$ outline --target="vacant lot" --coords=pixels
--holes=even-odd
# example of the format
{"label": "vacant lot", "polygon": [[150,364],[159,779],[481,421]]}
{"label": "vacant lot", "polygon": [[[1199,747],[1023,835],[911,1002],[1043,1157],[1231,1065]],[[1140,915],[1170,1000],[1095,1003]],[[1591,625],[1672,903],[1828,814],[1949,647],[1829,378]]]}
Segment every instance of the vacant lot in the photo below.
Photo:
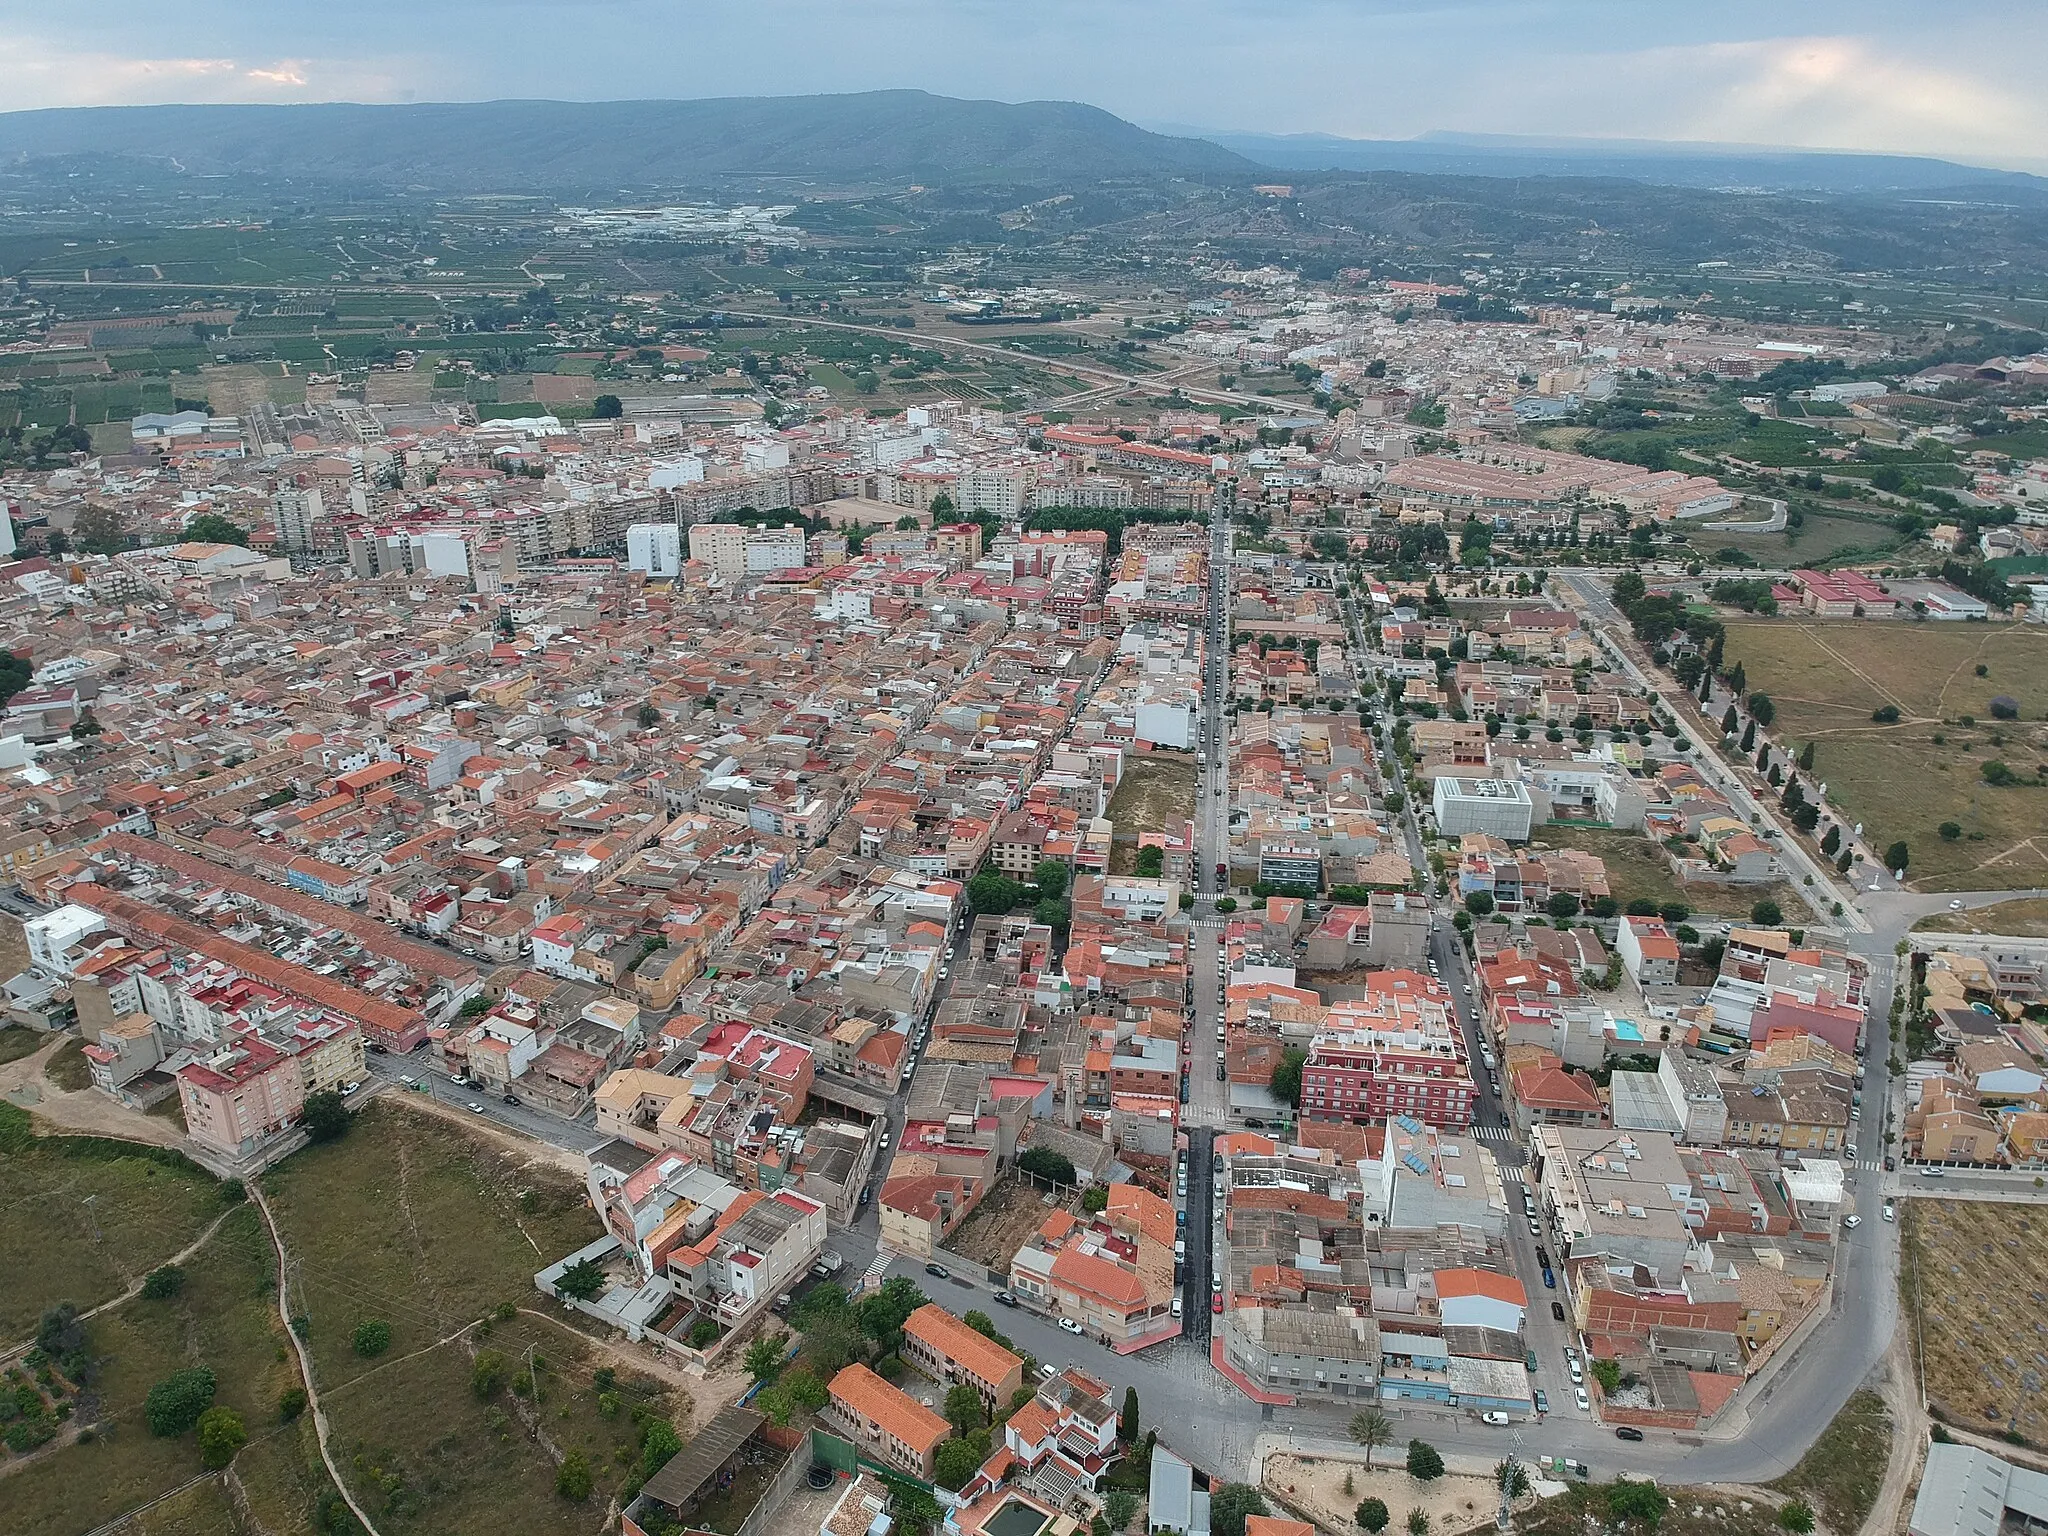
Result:
{"label": "vacant lot", "polygon": [[[1910,845],[1912,878],[1931,889],[2028,887],[2048,882],[2048,790],[2021,785],[1995,789],[1982,779],[1982,764],[1995,760],[2031,776],[2048,754],[2048,633],[2032,627],[1948,623],[1747,621],[1728,625],[1727,662],[1742,662],[1750,688],[1768,693],[1776,707],[1776,732],[1787,745],[1817,744],[1816,777],[1827,785],[1830,798],[1880,849],[1901,838]],[[2019,702],[2020,722],[1993,722],[1990,701],[2003,693]],[[1888,706],[1901,711],[1897,724],[1875,723],[1872,712]],[[1962,836],[1946,842],[1937,833],[1945,821],[1961,827]]]}
{"label": "vacant lot", "polygon": [[[620,1484],[636,1429],[628,1415],[601,1416],[592,1387],[593,1369],[603,1363],[577,1332],[524,1314],[475,1326],[503,1304],[543,1309],[530,1275],[599,1233],[578,1186],[555,1168],[531,1165],[451,1122],[372,1103],[347,1139],[298,1154],[267,1176],[265,1184],[294,1259],[294,1308],[303,1319],[341,1461],[355,1490],[386,1532],[484,1533],[579,1531],[593,1528],[595,1506],[574,1506],[553,1495],[556,1453],[582,1449],[595,1470],[598,1500]],[[480,1400],[470,1383],[480,1349],[503,1355],[511,1389]],[[389,1348],[372,1360],[358,1356],[351,1339],[363,1322],[382,1322],[390,1328]],[[529,1346],[538,1362],[539,1412],[525,1395]]]}
{"label": "vacant lot", "polygon": [[2035,898],[2006,901],[1962,912],[1943,912],[1922,920],[1914,926],[1919,931],[1965,934],[1990,934],[2020,937],[2048,938],[2048,900]]}
{"label": "vacant lot", "polygon": [[1764,565],[1779,566],[1789,562],[1816,568],[1880,555],[1901,543],[1898,534],[1883,521],[1809,513],[1798,529],[1766,534],[1748,534],[1706,529],[1689,530],[1691,547],[1710,563],[1721,549],[1732,549]]}
{"label": "vacant lot", "polygon": [[1932,1410],[1952,1422],[1993,1435],[2014,1426],[2032,1444],[2048,1442],[2048,1400],[2042,1389],[2048,1378],[2048,1263],[2048,1213],[2032,1206],[1915,1198],[1902,1203],[1901,1293],[1916,1325],[1926,1393]]}
{"label": "vacant lot", "polygon": [[1026,1181],[1010,1177],[996,1187],[946,1242],[949,1250],[1006,1274],[1016,1252],[1058,1206],[1047,1204],[1045,1194]]}
{"label": "vacant lot", "polygon": [[1116,827],[1112,855],[1112,873],[1130,873],[1135,865],[1137,834],[1177,829],[1195,814],[1197,769],[1193,756],[1161,755],[1137,758],[1126,770],[1110,800],[1106,813]]}
{"label": "vacant lot", "polygon": [[1650,900],[1661,906],[1681,902],[1701,914],[1746,917],[1753,903],[1767,896],[1778,899],[1795,922],[1805,909],[1789,889],[1777,887],[1725,887],[1706,884],[1682,885],[1672,873],[1663,850],[1643,836],[1631,832],[1548,823],[1532,829],[1532,846],[1571,849],[1596,855],[1605,862],[1611,894],[1625,907],[1633,900]]}

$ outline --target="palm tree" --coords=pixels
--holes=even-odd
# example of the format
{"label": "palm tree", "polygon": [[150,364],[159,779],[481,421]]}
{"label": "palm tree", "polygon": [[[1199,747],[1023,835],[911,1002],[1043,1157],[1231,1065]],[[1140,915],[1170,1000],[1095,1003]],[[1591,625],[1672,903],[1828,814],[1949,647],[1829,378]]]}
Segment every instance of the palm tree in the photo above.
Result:
{"label": "palm tree", "polygon": [[1377,1407],[1368,1407],[1354,1414],[1349,1425],[1351,1437],[1366,1448],[1368,1471],[1372,1466],[1372,1452],[1378,1446],[1390,1444],[1395,1435],[1391,1419]]}

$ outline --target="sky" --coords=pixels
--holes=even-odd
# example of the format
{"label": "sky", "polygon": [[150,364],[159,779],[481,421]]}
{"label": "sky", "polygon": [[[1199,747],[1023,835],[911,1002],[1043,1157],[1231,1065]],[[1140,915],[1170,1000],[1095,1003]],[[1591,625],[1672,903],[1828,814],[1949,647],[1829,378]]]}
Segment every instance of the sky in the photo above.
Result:
{"label": "sky", "polygon": [[916,87],[959,97],[1082,100],[1140,122],[1242,131],[1401,139],[1433,131],[1743,143],[1938,155],[1979,164],[2048,171],[2048,5],[2038,0],[1260,0],[347,0],[227,0],[160,13],[112,0],[0,1],[0,109],[162,102],[708,97]]}

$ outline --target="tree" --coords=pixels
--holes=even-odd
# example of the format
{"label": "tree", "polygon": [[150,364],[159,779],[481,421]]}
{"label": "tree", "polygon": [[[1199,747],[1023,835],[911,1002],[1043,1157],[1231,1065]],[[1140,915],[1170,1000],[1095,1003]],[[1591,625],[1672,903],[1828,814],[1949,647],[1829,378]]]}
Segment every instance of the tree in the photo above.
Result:
{"label": "tree", "polygon": [[1136,861],[1135,872],[1138,877],[1152,879],[1160,878],[1163,874],[1164,850],[1156,845],[1149,845],[1139,851]]}
{"label": "tree", "polygon": [[[1943,841],[1958,841],[1963,835],[1963,829],[1959,824],[1952,821],[1945,821],[1937,827],[1938,835]],[[1832,849],[1823,844],[1823,851],[1833,853]]]}
{"label": "tree", "polygon": [[1066,894],[1069,878],[1067,866],[1059,861],[1048,859],[1039,862],[1034,871],[1034,880],[1041,899],[1058,899]]}
{"label": "tree", "polygon": [[1140,1412],[1138,1395],[1134,1386],[1127,1386],[1119,1419],[1119,1436],[1127,1446],[1137,1441],[1140,1425]]}
{"label": "tree", "polygon": [[116,507],[94,503],[89,504],[78,513],[74,521],[71,538],[74,544],[82,553],[94,555],[111,555],[129,548],[132,540],[123,515]]}
{"label": "tree", "polygon": [[1422,1482],[1432,1481],[1444,1475],[1445,1467],[1442,1456],[1435,1447],[1419,1439],[1412,1439],[1407,1450],[1406,1469],[1411,1477]]}
{"label": "tree", "polygon": [[229,544],[246,547],[249,539],[248,531],[230,519],[218,513],[206,512],[194,517],[185,524],[183,531],[186,541],[200,543]]}
{"label": "tree", "polygon": [[1756,731],[1756,722],[1752,720],[1745,725],[1739,744],[1739,750],[1746,755],[1755,749]]}
{"label": "tree", "polygon": [[1237,903],[1234,897],[1225,896],[1217,899],[1215,903],[1215,910],[1220,914],[1229,914],[1237,910]]}
{"label": "tree", "polygon": [[1110,1492],[1105,1501],[1105,1514],[1112,1530],[1119,1532],[1127,1529],[1137,1511],[1139,1501],[1135,1493],[1127,1489],[1115,1489]]}
{"label": "tree", "polygon": [[352,1118],[340,1094],[332,1090],[324,1090],[305,1096],[302,1122],[314,1143],[335,1140],[346,1134],[352,1123]]}
{"label": "tree", "polygon": [[579,1503],[588,1500],[593,1486],[593,1474],[586,1456],[581,1450],[570,1451],[558,1468],[555,1486],[558,1496]]}
{"label": "tree", "polygon": [[[1832,858],[1841,846],[1841,835],[1839,826],[1832,823],[1821,841],[1820,847],[1823,854]],[[1958,826],[1956,835],[1960,837],[1960,830]],[[1943,825],[1954,825],[1951,823]]]}
{"label": "tree", "polygon": [[356,1353],[362,1358],[373,1358],[387,1350],[391,1342],[391,1329],[389,1324],[380,1320],[365,1320],[357,1325],[352,1334],[352,1344]]}
{"label": "tree", "polygon": [[1355,1522],[1371,1536],[1376,1536],[1387,1528],[1390,1516],[1386,1503],[1375,1497],[1368,1497],[1359,1503],[1354,1513]]}
{"label": "tree", "polygon": [[1656,1530],[1668,1507],[1668,1498],[1655,1483],[1631,1481],[1625,1478],[1619,1478],[1606,1490],[1609,1516],[1621,1525],[1636,1520],[1649,1530]]}
{"label": "tree", "polygon": [[606,393],[597,396],[592,402],[592,417],[599,420],[617,419],[623,416],[623,403],[616,394]]}
{"label": "tree", "polygon": [[1778,1512],[1778,1521],[1786,1530],[1796,1532],[1798,1536],[1806,1536],[1807,1532],[1813,1529],[1813,1506],[1802,1499],[1794,1499]]}
{"label": "tree", "polygon": [[970,879],[967,885],[967,893],[970,905],[977,915],[1008,913],[1023,899],[1025,887],[1020,883],[996,871],[986,870]]}
{"label": "tree", "polygon": [[1376,1448],[1390,1444],[1394,1434],[1393,1422],[1385,1412],[1375,1407],[1369,1407],[1354,1413],[1349,1424],[1350,1437],[1366,1449],[1368,1470],[1372,1469],[1372,1456]]}
{"label": "tree", "polygon": [[606,1280],[604,1270],[595,1260],[586,1258],[570,1266],[556,1281],[556,1293],[581,1301],[592,1301],[605,1290]]}
{"label": "tree", "polygon": [[1616,918],[1620,912],[1619,902],[1611,895],[1596,897],[1591,906],[1592,915],[1597,919],[1608,920]]}
{"label": "tree", "polygon": [[165,1265],[149,1273],[142,1286],[141,1295],[147,1299],[167,1299],[175,1297],[182,1291],[185,1281],[185,1272],[178,1265]]}
{"label": "tree", "polygon": [[975,1474],[983,1459],[972,1442],[964,1438],[949,1438],[938,1446],[934,1456],[934,1480],[937,1485],[950,1491],[957,1491]]}
{"label": "tree", "polygon": [[1427,1536],[1431,1522],[1427,1512],[1418,1507],[1411,1509],[1406,1519],[1406,1528],[1410,1536]]}
{"label": "tree", "polygon": [[1022,1172],[1056,1185],[1074,1186],[1078,1181],[1076,1170],[1070,1159],[1048,1147],[1029,1147],[1017,1157],[1016,1167]]}
{"label": "tree", "polygon": [[1483,917],[1492,913],[1496,907],[1495,899],[1491,893],[1483,891],[1474,891],[1464,897],[1463,904],[1467,912],[1476,917]]}
{"label": "tree", "polygon": [[641,704],[636,713],[636,723],[642,729],[651,729],[661,724],[662,716],[660,710],[650,702]]}
{"label": "tree", "polygon": [[1298,1108],[1301,1094],[1303,1069],[1307,1058],[1306,1051],[1296,1048],[1283,1049],[1280,1061],[1274,1068],[1268,1084],[1274,1096],[1291,1106]]}
{"label": "tree", "polygon": [[1810,773],[1814,771],[1816,756],[1816,744],[1809,740],[1802,749],[1798,758],[1798,765],[1801,770]]}
{"label": "tree", "polygon": [[1619,1390],[1622,1374],[1619,1362],[1611,1358],[1601,1358],[1590,1361],[1590,1373],[1599,1385],[1604,1393],[1610,1395]]}
{"label": "tree", "polygon": [[1753,904],[1750,915],[1752,923],[1764,927],[1776,927],[1781,925],[1783,920],[1781,909],[1777,903],[1769,899],[1763,899]]}
{"label": "tree", "polygon": [[979,1392],[971,1385],[961,1383],[948,1388],[943,1405],[944,1417],[952,1424],[959,1435],[965,1437],[985,1421],[985,1412]]}
{"label": "tree", "polygon": [[192,1367],[178,1371],[152,1385],[145,1399],[145,1415],[152,1434],[161,1437],[176,1437],[193,1427],[212,1404],[216,1390],[216,1379],[212,1370],[202,1367]]}
{"label": "tree", "polygon": [[1106,1209],[1108,1201],[1108,1189],[1101,1185],[1093,1185],[1083,1192],[1082,1203],[1084,1211],[1093,1214],[1099,1214]]}
{"label": "tree", "polygon": [[650,1417],[642,1428],[641,1451],[638,1468],[642,1481],[650,1478],[682,1449],[682,1443],[672,1424],[664,1418]]}
{"label": "tree", "polygon": [[1873,710],[1871,717],[1873,722],[1885,724],[1897,723],[1901,718],[1901,710],[1895,705],[1887,704]]}
{"label": "tree", "polygon": [[1579,898],[1574,893],[1567,891],[1557,891],[1550,895],[1545,904],[1545,910],[1552,917],[1558,919],[1568,919],[1578,914],[1580,906]]}
{"label": "tree", "polygon": [[759,1337],[749,1346],[744,1356],[744,1365],[752,1380],[760,1382],[773,1378],[781,1368],[787,1356],[787,1337],[779,1335]]}
{"label": "tree", "polygon": [[1902,872],[1909,867],[1910,851],[1907,843],[1903,840],[1896,840],[1887,848],[1885,856],[1885,866],[1892,870]]}
{"label": "tree", "polygon": [[1530,1481],[1526,1470],[1520,1462],[1511,1458],[1505,1458],[1494,1467],[1494,1479],[1497,1488],[1507,1493],[1511,1499],[1525,1496],[1530,1490]]}
{"label": "tree", "polygon": [[1721,724],[1721,732],[1723,736],[1729,736],[1735,734],[1739,722],[1737,713],[1734,705],[1730,704],[1724,713]]}
{"label": "tree", "polygon": [[203,1465],[210,1469],[218,1470],[227,1466],[249,1438],[242,1417],[230,1407],[214,1406],[202,1413],[197,1420],[198,1441]]}
{"label": "tree", "polygon": [[1267,1503],[1258,1487],[1239,1483],[1224,1483],[1211,1488],[1211,1536],[1244,1536],[1246,1518],[1255,1515],[1263,1516],[1270,1513]]}

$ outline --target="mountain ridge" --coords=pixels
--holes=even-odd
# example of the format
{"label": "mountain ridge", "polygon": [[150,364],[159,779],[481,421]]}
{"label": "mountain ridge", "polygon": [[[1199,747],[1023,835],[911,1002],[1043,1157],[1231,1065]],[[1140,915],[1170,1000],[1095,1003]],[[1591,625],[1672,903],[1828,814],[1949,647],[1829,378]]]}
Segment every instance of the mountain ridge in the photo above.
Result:
{"label": "mountain ridge", "polygon": [[133,106],[47,109],[0,114],[0,161],[24,166],[71,156],[111,157],[204,175],[240,174],[313,181],[424,185],[452,191],[525,184],[543,189],[653,187],[726,176],[790,177],[845,181],[1186,175],[1244,178],[1261,169],[1219,145],[1151,133],[1105,111],[1082,103],[964,101],[913,89],[815,96],[588,102],[529,99],[465,103]]}

